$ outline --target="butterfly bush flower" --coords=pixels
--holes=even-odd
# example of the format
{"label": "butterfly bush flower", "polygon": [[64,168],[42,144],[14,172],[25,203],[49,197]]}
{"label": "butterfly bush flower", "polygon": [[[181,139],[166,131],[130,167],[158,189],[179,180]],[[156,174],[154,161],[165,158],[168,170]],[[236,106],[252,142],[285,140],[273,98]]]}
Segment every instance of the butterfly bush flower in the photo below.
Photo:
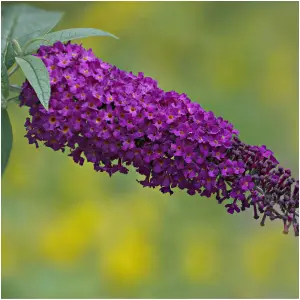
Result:
{"label": "butterfly bush flower", "polygon": [[238,136],[238,132],[232,124],[220,117],[216,117],[213,112],[204,110],[198,103],[191,102],[187,95],[171,91],[166,92],[159,88],[156,81],[140,72],[136,75],[119,69],[95,57],[92,50],[85,50],[81,45],[57,42],[52,46],[41,46],[36,55],[42,59],[49,71],[51,84],[51,97],[48,111],[42,106],[28,81],[24,82],[20,96],[21,106],[28,105],[31,118],[27,118],[25,125],[29,142],[37,147],[42,143],[56,151],[69,150],[69,154],[77,164],[92,163],[96,171],[107,172],[110,176],[117,172],[127,174],[129,165],[133,166],[144,178],[138,182],[145,187],[159,188],[161,192],[173,194],[175,188],[186,190],[188,194],[210,197],[214,194],[219,204],[224,203],[228,213],[232,214],[252,208],[255,220],[261,218],[261,226],[267,220],[282,219],[285,234],[293,227],[295,235],[299,234],[298,216],[299,198],[299,182],[292,178],[290,170],[281,167],[271,151],[264,146],[253,146],[243,143]]}

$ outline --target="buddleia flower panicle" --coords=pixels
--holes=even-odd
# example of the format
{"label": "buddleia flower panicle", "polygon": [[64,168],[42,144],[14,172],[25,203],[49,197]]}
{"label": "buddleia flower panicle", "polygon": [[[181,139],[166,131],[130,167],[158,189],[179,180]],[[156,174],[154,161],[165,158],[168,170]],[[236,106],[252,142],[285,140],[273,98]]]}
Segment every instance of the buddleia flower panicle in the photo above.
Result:
{"label": "buddleia flower panicle", "polygon": [[175,187],[184,190],[189,194],[210,197],[214,195],[218,202],[224,204],[229,214],[237,213],[251,208],[255,219],[261,219],[261,225],[265,224],[267,217],[269,220],[282,219],[285,234],[292,226],[296,237],[299,233],[298,211],[299,205],[299,181],[292,178],[290,170],[281,167],[271,151],[264,146],[252,146],[244,143],[238,138],[239,133],[231,123],[221,117],[216,117],[213,112],[204,110],[199,104],[191,101],[186,94],[179,94],[174,91],[166,92],[159,88],[157,82],[141,73],[137,75],[122,70],[95,57],[91,49],[86,51],[81,45],[57,42],[52,46],[41,46],[36,55],[42,59],[49,71],[51,84],[51,97],[48,111],[42,106],[28,81],[24,82],[20,96],[21,104],[29,107],[30,118],[26,119],[25,126],[29,143],[38,146],[42,143],[56,151],[68,151],[73,160],[81,166],[86,162],[93,164],[96,171],[107,172],[110,176],[117,172],[127,174],[129,165],[133,166],[145,179],[138,181],[143,187],[159,188],[161,192],[173,194]]}

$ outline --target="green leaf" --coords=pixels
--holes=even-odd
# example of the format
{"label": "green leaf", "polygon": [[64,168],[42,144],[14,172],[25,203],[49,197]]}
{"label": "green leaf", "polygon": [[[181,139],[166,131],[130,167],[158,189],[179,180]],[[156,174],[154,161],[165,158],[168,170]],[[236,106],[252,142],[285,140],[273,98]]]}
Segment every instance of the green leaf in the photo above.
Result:
{"label": "green leaf", "polygon": [[[88,28],[75,28],[71,29],[68,29],[60,31],[54,32],[49,33],[43,36],[44,39],[50,42],[50,44],[54,44],[57,41],[66,42],[70,40],[85,38],[92,36],[110,36],[118,39],[117,37],[112,34],[103,31],[98,29]],[[39,40],[33,43],[29,46],[28,47],[25,53],[27,54],[32,53],[32,52],[37,50],[40,46],[41,45],[46,44]]]}
{"label": "green leaf", "polygon": [[13,64],[15,55],[10,41],[15,38],[19,43],[21,47],[30,39],[43,35],[51,30],[60,20],[63,14],[60,12],[49,12],[24,4],[17,4],[15,5],[8,5],[2,6],[1,16],[2,14],[1,43],[1,58],[3,52],[4,54],[6,66],[8,70]]}
{"label": "green leaf", "polygon": [[10,154],[12,147],[13,136],[12,133],[12,127],[10,121],[9,116],[7,111],[2,109],[1,112],[1,163],[1,173],[3,174],[9,160]]}
{"label": "green leaf", "polygon": [[40,58],[30,55],[20,58],[16,56],[16,61],[19,65],[24,73],[29,82],[35,91],[40,101],[45,108],[48,109],[50,96],[51,92],[50,85],[50,80],[48,71],[42,60]]}

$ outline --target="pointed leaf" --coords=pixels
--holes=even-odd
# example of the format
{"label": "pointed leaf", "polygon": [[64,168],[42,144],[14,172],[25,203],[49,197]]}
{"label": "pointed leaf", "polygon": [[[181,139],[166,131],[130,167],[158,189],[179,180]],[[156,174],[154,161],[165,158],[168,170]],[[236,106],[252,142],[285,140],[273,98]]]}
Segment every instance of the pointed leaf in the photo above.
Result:
{"label": "pointed leaf", "polygon": [[48,32],[56,25],[63,15],[61,12],[49,12],[24,4],[18,4],[12,5],[3,6],[1,13],[2,18],[1,39],[1,55],[4,51],[5,63],[8,70],[13,65],[15,56],[10,41],[13,39],[17,39],[21,47],[29,40],[42,35]]}
{"label": "pointed leaf", "polygon": [[19,65],[24,73],[29,82],[35,91],[40,101],[45,108],[48,109],[51,90],[50,87],[50,80],[48,71],[42,60],[40,58],[30,55],[20,58],[16,56],[16,61]]}
{"label": "pointed leaf", "polygon": [[[118,39],[117,37],[112,34],[103,31],[98,29],[88,28],[75,28],[71,29],[68,29],[60,31],[54,32],[49,33],[43,36],[44,39],[49,41],[50,44],[54,44],[57,41],[66,42],[70,40],[86,38],[92,36],[110,36]],[[37,50],[40,46],[41,45],[46,45],[45,41],[38,40],[30,45],[26,50],[26,54],[32,53],[32,52]]]}
{"label": "pointed leaf", "polygon": [[9,160],[10,154],[12,147],[13,136],[12,133],[12,128],[9,117],[8,112],[5,110],[1,109],[1,173],[3,174]]}

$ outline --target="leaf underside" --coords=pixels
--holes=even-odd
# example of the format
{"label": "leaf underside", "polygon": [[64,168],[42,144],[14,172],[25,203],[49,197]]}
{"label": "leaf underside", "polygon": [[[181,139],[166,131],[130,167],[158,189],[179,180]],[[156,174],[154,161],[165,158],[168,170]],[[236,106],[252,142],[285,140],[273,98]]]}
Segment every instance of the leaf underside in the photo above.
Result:
{"label": "leaf underside", "polygon": [[44,42],[46,41],[39,40],[34,42],[27,48],[26,53],[27,54],[31,53],[35,51],[42,45],[49,44],[53,44],[57,41],[66,42],[70,40],[85,38],[92,36],[108,36],[112,37],[117,38],[117,37],[107,32],[102,31],[102,30],[91,28],[75,28],[71,29],[68,29],[55,32],[48,33],[42,37],[50,43]]}
{"label": "leaf underside", "polygon": [[16,39],[19,43],[21,47],[29,40],[47,33],[53,28],[54,28],[64,14],[60,12],[50,12],[24,4],[19,4],[17,5],[8,5],[2,6],[1,14],[2,18],[1,39],[1,57],[5,59],[5,63],[7,70],[14,64],[14,59],[15,55],[11,43],[11,39]]}
{"label": "leaf underside", "polygon": [[46,67],[41,59],[35,56],[29,55],[21,58],[16,57],[16,62],[18,63],[29,82],[35,91],[40,101],[45,108],[48,109],[50,96],[51,92],[50,84],[50,80],[48,71]]}

